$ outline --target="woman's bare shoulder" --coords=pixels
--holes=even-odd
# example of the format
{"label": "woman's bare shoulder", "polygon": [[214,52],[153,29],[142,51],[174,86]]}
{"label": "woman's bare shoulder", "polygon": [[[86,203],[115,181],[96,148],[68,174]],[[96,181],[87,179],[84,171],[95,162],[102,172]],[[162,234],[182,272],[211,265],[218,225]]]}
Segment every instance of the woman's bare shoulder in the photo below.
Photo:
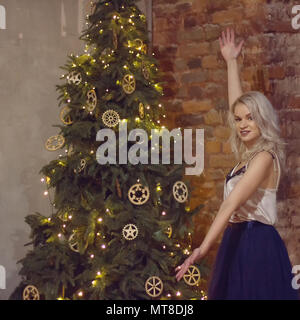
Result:
{"label": "woman's bare shoulder", "polygon": [[272,153],[268,151],[264,150],[263,150],[254,155],[254,157],[250,160],[249,164],[249,168],[252,166],[262,165],[263,167],[268,168],[272,166],[273,158]]}

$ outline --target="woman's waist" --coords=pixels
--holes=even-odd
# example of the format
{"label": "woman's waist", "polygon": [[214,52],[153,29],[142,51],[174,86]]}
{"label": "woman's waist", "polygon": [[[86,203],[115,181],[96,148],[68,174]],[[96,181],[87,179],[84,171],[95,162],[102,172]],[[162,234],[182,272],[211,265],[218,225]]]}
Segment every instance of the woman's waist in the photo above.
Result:
{"label": "woman's waist", "polygon": [[266,224],[273,225],[276,223],[277,219],[277,213],[275,212],[267,212],[256,210],[258,211],[250,212],[245,212],[241,210],[237,211],[235,211],[232,215],[229,220],[230,223],[239,223],[244,222],[257,221]]}

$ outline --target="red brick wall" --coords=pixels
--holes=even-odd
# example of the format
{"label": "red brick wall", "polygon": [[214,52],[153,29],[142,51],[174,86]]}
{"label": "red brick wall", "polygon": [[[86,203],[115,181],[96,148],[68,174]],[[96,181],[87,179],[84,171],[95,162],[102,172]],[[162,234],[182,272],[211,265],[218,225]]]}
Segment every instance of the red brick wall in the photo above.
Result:
{"label": "red brick wall", "polygon": [[[239,59],[243,90],[259,90],[267,95],[280,115],[283,134],[289,144],[287,150],[287,158],[288,174],[281,180],[278,205],[279,213],[279,222],[276,227],[286,244],[293,264],[300,264],[300,215],[299,211],[300,181],[300,152],[298,147],[300,139],[300,95],[299,91],[300,59],[300,30],[294,30],[291,25],[291,9],[299,1],[242,0],[238,1],[226,0],[213,1],[205,0],[153,0],[153,50],[160,63],[160,67],[166,74],[165,78],[164,103],[167,113],[167,120],[163,123],[171,129],[176,127],[187,128],[205,128],[205,170],[201,177],[189,177],[195,189],[192,197],[191,208],[200,203],[205,203],[205,208],[195,219],[195,228],[194,245],[200,244],[220,206],[223,196],[223,187],[225,175],[236,163],[230,147],[226,142],[230,131],[225,122],[225,116],[228,108],[227,97],[227,76],[225,63],[220,53],[218,39],[222,30],[229,26],[235,29],[238,41],[242,38],[247,41],[242,55]],[[219,243],[210,252],[209,261],[213,262]]]}

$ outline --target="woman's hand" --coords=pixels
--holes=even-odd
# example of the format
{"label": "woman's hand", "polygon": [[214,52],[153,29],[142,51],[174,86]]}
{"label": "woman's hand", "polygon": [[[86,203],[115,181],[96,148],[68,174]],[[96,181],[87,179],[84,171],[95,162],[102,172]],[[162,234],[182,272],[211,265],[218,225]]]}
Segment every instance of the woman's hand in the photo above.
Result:
{"label": "woman's hand", "polygon": [[219,38],[220,47],[222,55],[227,63],[231,60],[232,60],[236,59],[239,55],[241,51],[244,41],[245,40],[241,40],[241,41],[236,47],[235,42],[235,37],[234,30],[232,29],[227,28],[226,31],[226,35],[224,31],[222,31],[222,37]]}
{"label": "woman's hand", "polygon": [[204,257],[205,253],[201,247],[197,247],[199,248],[194,249],[191,255],[185,260],[183,264],[175,268],[175,271],[178,271],[176,275],[176,276],[177,281],[181,281],[180,280],[186,272],[188,270],[189,266],[193,264],[194,262],[195,261],[200,259]]}

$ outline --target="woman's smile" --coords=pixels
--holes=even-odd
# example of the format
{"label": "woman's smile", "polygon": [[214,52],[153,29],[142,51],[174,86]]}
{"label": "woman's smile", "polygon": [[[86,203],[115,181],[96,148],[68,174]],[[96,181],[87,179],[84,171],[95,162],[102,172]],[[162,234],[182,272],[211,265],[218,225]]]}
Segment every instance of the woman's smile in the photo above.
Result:
{"label": "woman's smile", "polygon": [[242,134],[240,135],[245,136],[249,133],[250,133],[250,131],[244,130],[239,132]]}

